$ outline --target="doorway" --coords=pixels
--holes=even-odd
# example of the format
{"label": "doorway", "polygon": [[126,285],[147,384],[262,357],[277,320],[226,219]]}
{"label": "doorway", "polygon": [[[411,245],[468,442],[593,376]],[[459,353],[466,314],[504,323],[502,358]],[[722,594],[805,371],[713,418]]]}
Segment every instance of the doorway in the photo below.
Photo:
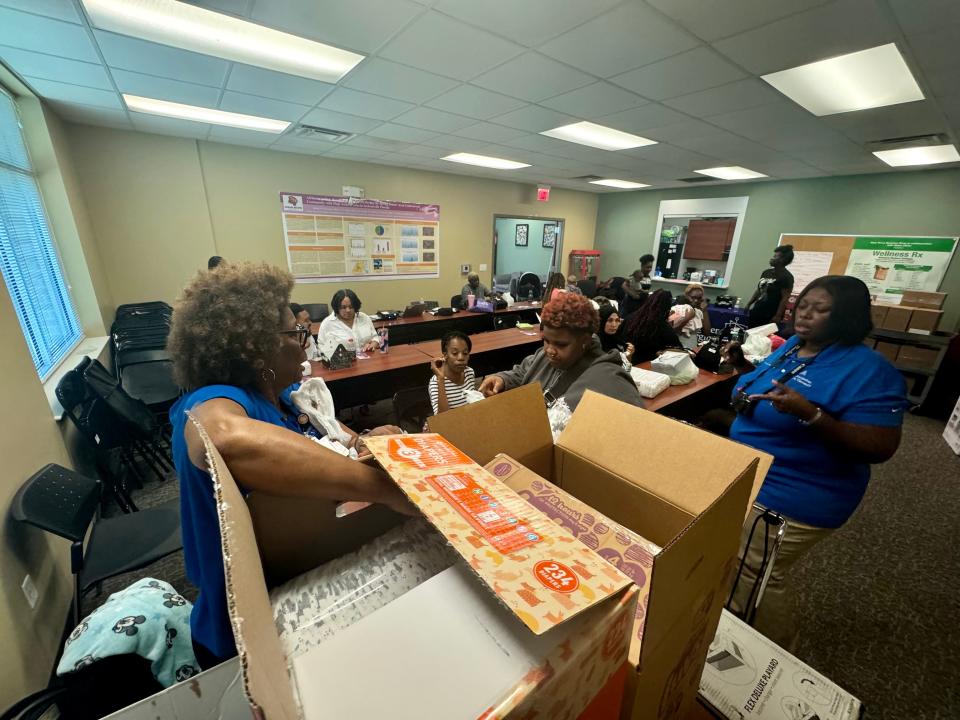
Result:
{"label": "doorway", "polygon": [[508,215],[495,215],[493,233],[493,286],[509,287],[511,279],[525,272],[535,273],[545,284],[549,273],[559,271],[562,260],[562,243],[565,222],[563,218],[528,217]]}

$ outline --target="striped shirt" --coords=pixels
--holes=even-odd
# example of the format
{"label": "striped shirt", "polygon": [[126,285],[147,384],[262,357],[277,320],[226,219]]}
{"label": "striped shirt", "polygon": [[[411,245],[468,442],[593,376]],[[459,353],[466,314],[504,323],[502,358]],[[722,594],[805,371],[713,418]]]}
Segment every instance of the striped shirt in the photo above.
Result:
{"label": "striped shirt", "polygon": [[[468,366],[464,371],[464,384],[457,384],[446,378],[444,379],[446,396],[449,409],[453,409],[467,404],[466,391],[475,389],[475,377],[473,369]],[[428,391],[434,415],[439,412],[439,395],[437,377],[435,374],[429,381]]]}

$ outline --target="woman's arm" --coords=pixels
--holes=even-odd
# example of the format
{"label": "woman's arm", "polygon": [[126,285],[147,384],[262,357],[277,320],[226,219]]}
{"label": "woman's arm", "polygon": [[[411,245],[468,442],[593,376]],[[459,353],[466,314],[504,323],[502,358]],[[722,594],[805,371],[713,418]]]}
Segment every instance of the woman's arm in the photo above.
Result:
{"label": "woman's arm", "polygon": [[[246,488],[272,495],[375,502],[385,504],[400,512],[411,513],[410,506],[402,492],[380,469],[343,457],[288,429],[248,418],[241,406],[230,400],[218,398],[204,402],[192,410],[193,415],[202,425],[239,484]],[[184,433],[191,462],[198,468],[206,469],[206,450],[195,423],[187,422]]]}
{"label": "woman's arm", "polygon": [[792,290],[789,286],[781,289],[781,299],[776,314],[774,315],[773,322],[778,323],[782,323],[784,314]]}
{"label": "woman's arm", "polygon": [[702,333],[705,335],[709,335],[712,328],[707,306],[708,306],[709,302],[705,297],[699,310],[702,316],[701,320],[702,322]]}
{"label": "woman's arm", "polygon": [[774,390],[767,393],[749,396],[755,400],[769,400],[778,411],[791,414],[806,422],[828,448],[849,460],[873,464],[885,462],[891,458],[898,448],[901,437],[901,428],[858,424],[837,420],[812,403],[793,388],[774,381]]}

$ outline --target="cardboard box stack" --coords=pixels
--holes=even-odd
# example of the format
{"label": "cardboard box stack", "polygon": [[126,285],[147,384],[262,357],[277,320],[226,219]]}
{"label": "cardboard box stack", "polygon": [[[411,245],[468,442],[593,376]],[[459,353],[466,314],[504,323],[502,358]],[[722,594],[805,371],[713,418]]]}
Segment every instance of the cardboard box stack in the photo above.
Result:
{"label": "cardboard box stack", "polygon": [[[630,651],[631,666],[622,717],[643,720],[682,717],[693,706],[709,643],[714,635],[727,594],[745,515],[772,461],[770,456],[664,417],[588,391],[558,441],[553,443],[539,385],[523,387],[479,403],[431,417],[427,424],[488,469],[532,504],[630,576],[642,588]],[[618,426],[627,426],[655,452],[643,453],[621,441],[617,433],[605,431],[613,418]],[[692,472],[686,459],[693,448],[710,463],[705,472]]]}
{"label": "cardboard box stack", "polygon": [[929,334],[936,331],[943,313],[942,308],[947,297],[945,293],[914,291],[904,291],[899,305],[875,304],[871,305],[871,316],[875,328],[903,332],[913,332],[921,334]]}

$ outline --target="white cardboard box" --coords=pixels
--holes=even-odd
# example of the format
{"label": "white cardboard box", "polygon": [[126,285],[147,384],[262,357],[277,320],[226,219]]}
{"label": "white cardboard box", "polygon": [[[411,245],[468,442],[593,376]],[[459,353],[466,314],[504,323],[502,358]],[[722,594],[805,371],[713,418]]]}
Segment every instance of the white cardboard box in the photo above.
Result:
{"label": "white cardboard box", "polygon": [[862,715],[862,706],[859,700],[781,648],[724,609],[714,640],[710,646],[699,689],[699,696],[722,717],[731,720],[857,720]]}
{"label": "white cardboard box", "polygon": [[949,418],[943,432],[943,437],[947,444],[956,454],[960,455],[960,399],[959,399]]}

